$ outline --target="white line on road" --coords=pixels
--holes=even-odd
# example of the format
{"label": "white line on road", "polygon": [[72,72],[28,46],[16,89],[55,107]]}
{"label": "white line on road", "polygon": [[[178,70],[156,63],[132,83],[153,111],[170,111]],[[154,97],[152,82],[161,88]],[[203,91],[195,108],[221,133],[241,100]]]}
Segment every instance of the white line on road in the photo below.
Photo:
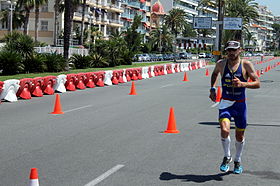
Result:
{"label": "white line on road", "polygon": [[64,113],[69,112],[75,111],[78,110],[89,107],[93,106],[92,105],[88,105],[86,106],[80,107],[73,109],[65,111],[64,112]]}
{"label": "white line on road", "polygon": [[216,102],[215,104],[211,106],[212,108],[217,106],[219,103],[220,102]]}
{"label": "white line on road", "polygon": [[167,86],[172,86],[174,84],[168,84],[160,87],[160,88],[169,87]]}
{"label": "white line on road", "polygon": [[125,166],[123,165],[116,165],[116,166],[112,168],[103,174],[98,177],[87,184],[84,186],[94,186],[102,181],[112,174],[117,171],[123,167]]}

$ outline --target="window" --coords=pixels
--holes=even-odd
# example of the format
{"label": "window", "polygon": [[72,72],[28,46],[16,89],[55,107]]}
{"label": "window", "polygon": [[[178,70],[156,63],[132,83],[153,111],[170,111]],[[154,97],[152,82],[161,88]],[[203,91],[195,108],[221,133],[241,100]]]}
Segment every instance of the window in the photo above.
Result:
{"label": "window", "polygon": [[44,31],[48,31],[48,21],[41,21],[41,30]]}
{"label": "window", "polygon": [[41,10],[41,12],[48,12],[48,4],[44,4],[46,5],[42,5]]}

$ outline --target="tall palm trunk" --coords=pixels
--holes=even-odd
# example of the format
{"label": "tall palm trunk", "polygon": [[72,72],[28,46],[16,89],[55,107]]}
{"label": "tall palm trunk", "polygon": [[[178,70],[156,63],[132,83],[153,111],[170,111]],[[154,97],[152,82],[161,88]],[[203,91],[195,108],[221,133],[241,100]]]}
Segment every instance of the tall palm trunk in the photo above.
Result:
{"label": "tall palm trunk", "polygon": [[23,27],[24,29],[23,33],[26,35],[27,35],[28,24],[29,22],[30,13],[30,9],[26,8],[25,11],[26,11],[25,16],[25,18]]}
{"label": "tall palm trunk", "polygon": [[67,0],[63,3],[65,4],[64,23],[64,57],[66,60],[66,69],[68,72],[69,68],[68,58],[69,56],[69,46],[72,23],[72,19],[70,19],[74,16],[71,16],[72,8],[72,1],[68,0]]}
{"label": "tall palm trunk", "polygon": [[86,1],[87,0],[83,0],[82,11],[82,20],[81,31],[81,35],[80,44],[83,45],[84,35],[84,27],[85,15]]}
{"label": "tall palm trunk", "polygon": [[57,40],[58,30],[57,28],[59,23],[58,21],[59,11],[59,7],[61,0],[55,0],[54,11],[55,9],[55,14],[54,29],[54,46],[58,45],[57,44]]}
{"label": "tall palm trunk", "polygon": [[38,40],[38,30],[39,16],[39,5],[37,2],[35,5],[35,42],[39,41]]}

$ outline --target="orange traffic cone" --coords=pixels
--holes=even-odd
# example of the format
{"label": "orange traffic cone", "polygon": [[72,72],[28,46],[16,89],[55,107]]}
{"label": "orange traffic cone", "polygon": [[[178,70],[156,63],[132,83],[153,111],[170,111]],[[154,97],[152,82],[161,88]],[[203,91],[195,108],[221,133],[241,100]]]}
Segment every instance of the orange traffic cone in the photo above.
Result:
{"label": "orange traffic cone", "polygon": [[50,113],[53,114],[64,114],[64,112],[62,112],[60,100],[60,98],[59,94],[56,94],[56,98],[55,102],[54,111]]}
{"label": "orange traffic cone", "polygon": [[176,121],[174,113],[174,108],[172,107],[171,106],[170,111],[168,123],[167,130],[164,131],[164,133],[179,133],[179,130],[176,129]]}
{"label": "orange traffic cone", "polygon": [[208,76],[209,76],[209,71],[207,67],[205,75]]}
{"label": "orange traffic cone", "polygon": [[39,186],[39,181],[37,168],[32,168],[30,172],[30,177],[29,186]]}
{"label": "orange traffic cone", "polygon": [[184,73],[184,77],[183,81],[190,81],[188,79],[187,72]]}
{"label": "orange traffic cone", "polygon": [[130,95],[137,95],[135,88],[135,84],[133,80],[132,82],[131,91],[129,94]]}
{"label": "orange traffic cone", "polygon": [[216,102],[220,102],[221,98],[221,87],[219,85],[218,88],[216,96]]}

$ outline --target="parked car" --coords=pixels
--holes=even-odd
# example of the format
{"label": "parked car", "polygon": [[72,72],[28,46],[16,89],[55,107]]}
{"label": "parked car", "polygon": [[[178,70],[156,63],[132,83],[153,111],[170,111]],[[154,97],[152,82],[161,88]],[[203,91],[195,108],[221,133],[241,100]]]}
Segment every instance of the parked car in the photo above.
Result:
{"label": "parked car", "polygon": [[206,58],[212,58],[212,54],[210,53],[206,53]]}
{"label": "parked car", "polygon": [[206,53],[201,53],[197,56],[200,58],[206,58]]}

